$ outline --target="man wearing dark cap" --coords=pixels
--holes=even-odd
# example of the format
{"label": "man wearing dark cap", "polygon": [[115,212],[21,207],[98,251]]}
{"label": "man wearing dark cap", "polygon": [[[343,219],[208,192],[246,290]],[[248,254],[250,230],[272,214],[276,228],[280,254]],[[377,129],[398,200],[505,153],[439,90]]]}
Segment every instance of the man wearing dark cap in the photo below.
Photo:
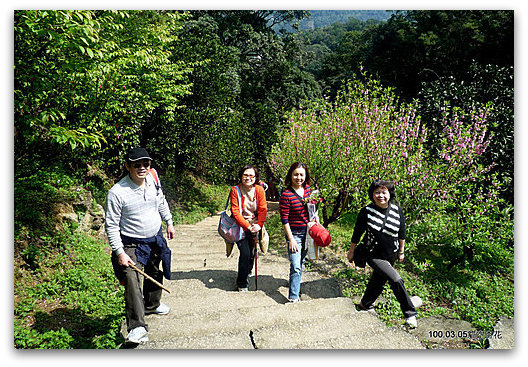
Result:
{"label": "man wearing dark cap", "polygon": [[[106,232],[112,249],[112,261],[117,277],[125,287],[125,298],[126,316],[128,335],[125,341],[129,344],[137,344],[148,341],[148,326],[145,322],[144,315],[152,313],[162,315],[166,314],[171,310],[168,306],[160,302],[162,289],[147,279],[143,280],[140,274],[133,270],[128,264],[133,264],[162,284],[163,277],[170,279],[170,251],[162,231],[162,221],[167,222],[167,238],[172,239],[175,234],[171,213],[167,202],[162,191],[149,173],[152,159],[144,148],[132,148],[128,153],[126,159],[126,167],[128,174],[112,187],[108,194],[105,221]],[[163,271],[158,267],[162,263]]]}

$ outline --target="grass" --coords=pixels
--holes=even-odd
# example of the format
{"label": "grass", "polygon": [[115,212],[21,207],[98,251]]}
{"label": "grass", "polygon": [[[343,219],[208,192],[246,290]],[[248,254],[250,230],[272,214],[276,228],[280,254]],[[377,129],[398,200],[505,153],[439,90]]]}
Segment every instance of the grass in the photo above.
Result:
{"label": "grass", "polygon": [[165,190],[173,215],[173,220],[175,224],[193,224],[208,216],[213,215],[224,209],[229,192],[230,186],[226,185],[211,185],[189,174],[184,174],[177,177],[171,176],[163,178]]}
{"label": "grass", "polygon": [[114,349],[123,341],[119,331],[124,313],[124,303],[123,290],[115,280],[108,254],[104,252],[106,246],[103,242],[85,234],[75,233],[67,228],[64,233],[54,238],[54,247],[42,254],[37,267],[33,269],[22,262],[15,263],[14,347],[24,349],[88,349],[99,348]]}

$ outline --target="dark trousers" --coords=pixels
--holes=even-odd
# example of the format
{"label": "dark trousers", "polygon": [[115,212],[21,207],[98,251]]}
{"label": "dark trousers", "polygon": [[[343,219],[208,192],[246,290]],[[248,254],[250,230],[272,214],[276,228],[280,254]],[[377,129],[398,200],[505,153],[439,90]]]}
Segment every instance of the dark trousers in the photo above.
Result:
{"label": "dark trousers", "polygon": [[[130,267],[122,267],[125,275],[124,281],[125,291],[125,302],[127,329],[129,331],[137,327],[144,326],[148,331],[148,326],[144,321],[145,310],[155,310],[160,304],[162,289],[147,279],[143,280],[144,277]],[[161,260],[160,251],[158,247],[154,245],[151,246],[151,253],[146,265],[144,266],[137,261],[135,250],[137,245],[132,244],[125,245],[124,249],[127,255],[133,260],[137,267],[160,283],[163,283],[163,273],[159,267]]]}
{"label": "dark trousers", "polygon": [[237,287],[241,288],[248,288],[248,277],[253,268],[256,234],[246,231],[246,237],[242,240],[236,243],[240,252],[238,264]]}
{"label": "dark trousers", "polygon": [[402,279],[396,270],[392,267],[394,261],[390,262],[386,260],[378,259],[370,259],[366,261],[374,270],[361,301],[362,305],[367,308],[371,308],[373,304],[382,292],[385,284],[388,280],[390,286],[393,291],[396,298],[400,304],[400,307],[405,317],[415,316],[417,313],[411,300],[407,292]]}

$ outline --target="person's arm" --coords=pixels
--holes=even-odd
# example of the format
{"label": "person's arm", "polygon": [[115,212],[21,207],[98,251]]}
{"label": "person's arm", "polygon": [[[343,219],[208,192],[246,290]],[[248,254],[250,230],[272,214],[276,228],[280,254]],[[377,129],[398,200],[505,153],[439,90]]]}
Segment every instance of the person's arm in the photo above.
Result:
{"label": "person's arm", "polygon": [[296,253],[298,250],[298,246],[296,242],[293,237],[289,223],[290,202],[284,192],[281,196],[279,203],[279,209],[281,220],[288,242],[288,246],[291,252]]}
{"label": "person's arm", "polygon": [[241,209],[242,203],[239,203],[238,198],[238,193],[237,189],[234,185],[231,189],[230,197],[231,205],[231,212],[233,217],[236,221],[239,226],[245,231],[249,229],[250,223],[242,216],[241,212]]}
{"label": "person's arm", "polygon": [[347,254],[348,261],[351,263],[353,262],[354,251],[356,246],[356,243],[351,242],[351,245],[349,250]]}
{"label": "person's arm", "polygon": [[289,250],[293,253],[295,253],[299,251],[298,245],[294,238],[293,237],[289,223],[287,223],[283,225],[285,233],[288,240],[288,244]]}
{"label": "person's arm", "polygon": [[163,192],[160,188],[158,196],[161,196],[157,199],[159,200],[158,211],[162,220],[166,222],[167,226],[166,230],[168,239],[173,239],[175,236],[175,230],[173,225],[172,214],[170,211],[170,208]]}
{"label": "person's arm", "polygon": [[357,217],[351,242],[350,248],[347,254],[347,258],[351,264],[353,261],[354,251],[361,238],[367,227],[367,216],[365,208],[362,208],[359,213]]}
{"label": "person's arm", "polygon": [[168,203],[165,198],[162,198],[162,203],[159,210],[162,220],[166,222],[167,226],[166,230],[168,239],[173,239],[175,236],[175,229],[173,224],[172,215],[169,208]]}
{"label": "person's arm", "polygon": [[267,203],[264,189],[259,186],[255,186],[255,194],[257,197],[257,215],[258,219],[257,222],[249,227],[251,231],[255,233],[261,230],[267,217]]}
{"label": "person's arm", "polygon": [[403,239],[399,239],[399,244],[398,259],[401,263],[404,260],[405,240]]}
{"label": "person's arm", "polygon": [[169,222],[167,222],[167,227],[166,232],[167,230],[167,235],[168,239],[172,239],[174,238],[176,233],[175,234],[175,229],[172,223],[172,220],[171,220],[169,225]]}
{"label": "person's arm", "polygon": [[406,227],[405,219],[403,209],[399,207],[400,222],[400,226],[398,234],[399,249],[398,252],[398,259],[401,263],[404,259],[405,255],[404,256],[405,249]]}
{"label": "person's arm", "polygon": [[121,217],[122,204],[119,197],[110,191],[107,196],[107,206],[105,214],[105,228],[112,250],[117,257],[119,265],[128,267],[129,263],[135,264],[129,256],[125,253],[121,238],[119,225]]}

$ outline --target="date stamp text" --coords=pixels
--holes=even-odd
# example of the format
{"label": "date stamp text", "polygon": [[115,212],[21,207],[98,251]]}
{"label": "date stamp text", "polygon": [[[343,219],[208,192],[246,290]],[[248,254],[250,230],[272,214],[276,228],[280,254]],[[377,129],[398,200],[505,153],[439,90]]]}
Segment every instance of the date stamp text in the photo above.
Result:
{"label": "date stamp text", "polygon": [[429,330],[429,338],[450,339],[502,339],[502,332],[499,330],[488,331],[478,330]]}

